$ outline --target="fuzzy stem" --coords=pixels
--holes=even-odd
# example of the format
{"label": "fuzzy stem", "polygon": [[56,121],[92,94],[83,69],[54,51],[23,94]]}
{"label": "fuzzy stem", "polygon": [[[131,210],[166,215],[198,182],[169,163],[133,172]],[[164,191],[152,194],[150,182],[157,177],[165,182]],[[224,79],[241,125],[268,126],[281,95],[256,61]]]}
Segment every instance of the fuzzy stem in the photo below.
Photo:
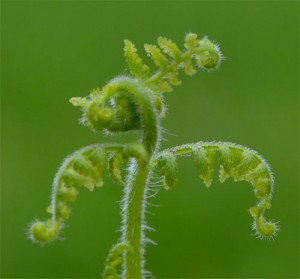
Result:
{"label": "fuzzy stem", "polygon": [[[131,182],[127,187],[125,194],[125,198],[124,203],[127,206],[123,215],[123,225],[124,241],[130,245],[131,249],[125,253],[125,278],[142,278],[143,242],[143,232],[142,228],[144,221],[144,212],[145,192],[149,173],[149,169],[148,165],[145,167],[137,167],[136,171],[132,175],[134,176]],[[132,164],[136,164],[133,161]]]}
{"label": "fuzzy stem", "polygon": [[[153,154],[156,150],[159,139],[159,121],[150,95],[152,92],[146,89],[138,82],[130,78],[121,77],[115,80],[114,81],[116,85],[115,91],[124,91],[134,96],[135,101],[139,108],[141,116],[141,122],[143,129],[142,144],[149,156],[147,162],[140,163],[137,159],[132,159],[129,171],[122,208],[123,213],[122,218],[122,225],[123,241],[128,244],[131,249],[126,251],[124,255],[124,278],[133,279],[140,279],[143,275],[142,265],[143,259],[143,237],[144,215],[144,211],[148,178],[150,171],[150,161]],[[114,94],[113,90],[110,94]]]}

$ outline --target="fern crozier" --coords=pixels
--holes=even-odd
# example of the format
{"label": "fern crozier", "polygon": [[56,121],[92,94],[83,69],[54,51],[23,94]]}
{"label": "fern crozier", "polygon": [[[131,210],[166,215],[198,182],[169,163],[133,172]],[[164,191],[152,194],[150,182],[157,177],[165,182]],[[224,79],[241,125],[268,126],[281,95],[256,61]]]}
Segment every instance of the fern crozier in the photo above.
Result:
{"label": "fern crozier", "polygon": [[[224,142],[201,142],[179,146],[159,151],[161,136],[160,120],[166,115],[163,93],[172,92],[174,87],[182,83],[178,72],[183,71],[187,76],[192,76],[199,70],[211,71],[218,68],[223,58],[218,45],[207,38],[199,39],[195,33],[188,33],[185,37],[183,51],[172,41],[163,37],[158,37],[157,44],[144,44],[147,55],[158,69],[151,74],[150,68],[140,57],[134,44],[128,40],[124,40],[124,55],[131,75],[117,76],[100,89],[93,89],[87,97],[73,97],[70,101],[73,105],[81,108],[82,112],[81,124],[95,131],[111,135],[134,130],[140,131],[140,136],[135,142],[94,144],[80,149],[66,158],[55,176],[52,188],[51,205],[46,209],[51,216],[45,221],[34,220],[29,229],[29,238],[38,243],[44,244],[59,238],[60,232],[71,213],[70,203],[75,201],[78,195],[77,186],[82,186],[92,191],[103,186],[104,176],[109,175],[115,183],[122,186],[124,190],[121,212],[122,216],[121,235],[117,244],[112,247],[106,261],[103,278],[145,278],[149,274],[145,269],[145,243],[152,242],[146,238],[145,231],[148,227],[145,220],[145,216],[150,179],[154,171],[162,176],[165,188],[170,189],[178,183],[178,157],[190,155],[200,178],[206,187],[210,187],[213,182],[215,162],[219,161],[219,180],[223,182],[230,177],[237,181],[244,180],[251,184],[258,202],[249,211],[253,219],[253,228],[259,237],[271,239],[279,229],[275,222],[265,220],[264,212],[271,207],[271,200],[274,187],[274,180],[269,164],[256,152],[243,146]],[[127,175],[123,170],[127,165]]]}

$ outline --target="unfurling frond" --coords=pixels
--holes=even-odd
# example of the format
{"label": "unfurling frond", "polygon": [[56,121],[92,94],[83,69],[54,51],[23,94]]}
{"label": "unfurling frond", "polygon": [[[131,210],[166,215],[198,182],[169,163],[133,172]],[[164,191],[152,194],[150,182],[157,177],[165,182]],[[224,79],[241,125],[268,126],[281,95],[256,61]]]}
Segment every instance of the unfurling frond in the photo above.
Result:
{"label": "unfurling frond", "polygon": [[[218,67],[222,59],[222,55],[217,46],[205,37],[201,40],[197,39],[197,35],[192,33],[188,33],[185,38],[185,44],[184,42],[185,49],[184,51],[180,51],[177,45],[170,40],[160,37],[158,40],[159,45],[163,52],[169,55],[171,59],[167,67],[166,68],[164,60],[164,67],[160,67],[159,71],[149,78],[148,84],[152,90],[159,89],[158,93],[167,92],[172,91],[172,86],[177,85],[181,83],[177,76],[180,69],[183,69],[185,73],[190,76],[195,74],[196,70],[193,64],[194,59],[199,68],[210,70]],[[165,89],[158,86],[165,83],[169,85]]]}
{"label": "unfurling frond", "polygon": [[[102,187],[107,172],[116,184],[124,186],[124,197],[122,201],[122,235],[117,245],[113,246],[108,256],[104,273],[104,279],[129,278],[146,278],[143,255],[147,238],[144,233],[147,226],[144,219],[149,182],[153,166],[160,170],[166,190],[172,187],[178,182],[178,157],[186,154],[192,156],[200,178],[208,188],[212,184],[215,165],[220,163],[219,180],[222,182],[231,177],[236,181],[243,180],[249,182],[253,187],[258,203],[249,210],[254,220],[253,227],[260,237],[271,238],[278,229],[275,223],[266,220],[263,212],[271,207],[271,198],[274,183],[270,168],[264,159],[254,151],[244,147],[228,143],[204,143],[188,144],[158,152],[161,137],[160,118],[164,117],[166,109],[162,93],[171,92],[174,86],[181,84],[179,73],[182,69],[186,75],[193,76],[199,69],[210,71],[219,67],[222,57],[218,45],[205,37],[199,40],[196,34],[188,33],[185,37],[183,51],[173,41],[160,36],[157,41],[158,45],[144,44],[145,51],[158,69],[152,73],[138,54],[137,49],[131,41],[125,39],[124,54],[130,74],[115,77],[102,88],[93,89],[87,97],[74,97],[69,101],[82,109],[81,123],[96,132],[102,132],[106,135],[131,131],[138,131],[139,138],[127,144],[103,144],[93,145],[83,148],[66,158],[55,177],[52,189],[51,203],[47,210],[52,216],[46,221],[35,220],[29,227],[29,238],[38,243],[43,244],[58,238],[60,232],[71,213],[69,204],[77,198],[77,186],[82,186],[92,191],[96,187]],[[122,176],[126,172],[126,181]]]}
{"label": "unfurling frond", "polygon": [[143,145],[136,143],[130,144],[114,144],[94,145],[83,148],[67,157],[58,171],[54,180],[52,190],[51,205],[47,208],[47,212],[51,214],[51,218],[45,221],[35,221],[30,225],[29,232],[29,238],[36,242],[42,244],[54,240],[58,237],[63,224],[69,217],[71,213],[71,209],[69,203],[75,201],[78,193],[75,187],[80,186],[85,187],[91,191],[96,187],[101,187],[103,184],[103,180],[108,168],[111,178],[119,184],[126,186],[121,175],[123,164],[131,158],[135,158],[142,167],[148,159],[148,155]]}
{"label": "unfurling frond", "polygon": [[206,37],[200,40],[198,39],[196,34],[192,33],[187,33],[184,44],[185,48],[182,52],[175,42],[169,39],[162,37],[157,38],[158,46],[150,44],[145,44],[144,46],[147,53],[159,70],[150,75],[148,66],[144,65],[142,59],[138,56],[136,48],[130,41],[126,40],[124,49],[127,62],[132,75],[142,81],[144,85],[152,90],[155,94],[170,92],[174,89],[172,87],[180,84],[181,82],[178,77],[179,70],[183,69],[185,73],[190,76],[196,74],[196,69],[193,64],[193,60],[198,67],[205,70],[211,70],[218,67],[222,59],[222,55],[219,49],[218,45],[207,39]]}
{"label": "unfurling frond", "polygon": [[69,218],[71,211],[68,203],[75,201],[78,193],[74,186],[83,186],[92,191],[95,186],[100,188],[103,184],[103,177],[105,174],[107,167],[107,154],[103,146],[90,146],[82,149],[67,157],[57,173],[53,183],[51,205],[47,208],[47,212],[51,214],[52,218],[42,222],[40,221],[35,221],[30,227],[30,232],[29,230],[30,238],[35,241],[42,244],[53,240],[57,238],[65,220]]}
{"label": "unfurling frond", "polygon": [[[259,236],[267,238],[274,236],[278,229],[275,223],[267,221],[263,215],[265,210],[271,207],[271,200],[274,182],[270,167],[264,159],[256,152],[245,147],[229,143],[221,143],[223,142],[211,143],[200,142],[195,144],[189,144],[165,150],[158,154],[152,162],[160,169],[165,166],[161,164],[161,157],[165,158],[165,154],[169,154],[167,158],[171,158],[171,160],[163,160],[168,163],[177,161],[174,157],[189,154],[194,157],[194,163],[199,172],[199,176],[207,187],[211,185],[213,179],[213,175],[216,155],[218,155],[220,165],[219,176],[220,183],[231,177],[236,181],[243,180],[249,182],[253,187],[255,195],[258,200],[257,205],[253,207],[249,210],[254,220],[253,227]],[[168,167],[167,170],[170,172],[173,168]]]}
{"label": "unfurling frond", "polygon": [[214,43],[207,39],[204,39],[199,42],[199,47],[195,52],[195,59],[198,66],[204,69],[208,69],[208,70],[216,68],[219,66],[221,59],[222,61],[222,56],[219,50],[219,49],[218,45],[214,44]]}
{"label": "unfurling frond", "polygon": [[29,232],[29,237],[32,241],[43,244],[51,241],[56,239],[58,236],[61,225],[58,221],[48,220],[46,221],[35,221],[30,225]]}

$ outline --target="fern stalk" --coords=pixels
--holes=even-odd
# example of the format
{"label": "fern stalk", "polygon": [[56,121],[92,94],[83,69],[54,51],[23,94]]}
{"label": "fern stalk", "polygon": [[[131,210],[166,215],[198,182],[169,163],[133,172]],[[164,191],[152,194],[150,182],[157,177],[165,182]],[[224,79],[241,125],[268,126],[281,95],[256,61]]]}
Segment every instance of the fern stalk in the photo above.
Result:
{"label": "fern stalk", "polygon": [[128,243],[132,250],[125,252],[125,267],[124,272],[125,278],[142,278],[142,263],[143,259],[142,250],[144,249],[142,241],[144,237],[143,232],[144,216],[145,192],[146,190],[149,172],[149,165],[140,169],[139,166],[133,175],[135,177],[128,184],[126,188],[125,199],[123,205],[123,226],[122,230],[123,234],[123,242]]}
{"label": "fern stalk", "polygon": [[[58,238],[64,223],[70,216],[69,204],[75,200],[78,193],[75,186],[82,186],[92,191],[97,187],[103,187],[103,177],[108,173],[114,182],[124,187],[124,195],[121,208],[122,222],[120,239],[111,249],[106,260],[103,278],[109,279],[122,278],[129,279],[146,277],[147,273],[144,269],[145,257],[145,213],[148,185],[152,172],[162,176],[166,190],[172,188],[178,181],[178,158],[187,155],[191,156],[200,178],[207,188],[213,183],[215,161],[218,156],[219,167],[219,179],[221,183],[231,177],[236,181],[244,180],[251,184],[258,202],[249,211],[253,218],[253,227],[258,237],[271,239],[279,229],[275,222],[267,221],[263,214],[271,207],[271,200],[274,187],[274,180],[269,164],[256,152],[243,146],[224,142],[199,142],[170,148],[162,151],[157,150],[160,140],[160,119],[165,117],[164,93],[173,91],[173,87],[181,83],[177,73],[182,69],[186,75],[192,76],[197,72],[197,68],[208,71],[218,68],[223,57],[217,44],[205,38],[199,40],[196,34],[188,33],[185,38],[183,51],[172,41],[162,37],[158,37],[158,46],[145,43],[145,50],[159,70],[151,74],[148,66],[144,64],[132,42],[125,40],[124,53],[131,76],[117,76],[101,89],[93,89],[87,98],[75,97],[69,101],[75,106],[81,107],[83,113],[81,123],[95,131],[100,131],[106,134],[112,134],[135,130],[141,131],[140,137],[135,141],[122,144],[108,143],[90,145],[79,150],[67,157],[58,171],[53,181],[51,203],[47,210],[52,216],[46,221],[35,220],[29,227],[29,238],[42,245]],[[124,182],[123,168],[128,163],[127,176]]]}

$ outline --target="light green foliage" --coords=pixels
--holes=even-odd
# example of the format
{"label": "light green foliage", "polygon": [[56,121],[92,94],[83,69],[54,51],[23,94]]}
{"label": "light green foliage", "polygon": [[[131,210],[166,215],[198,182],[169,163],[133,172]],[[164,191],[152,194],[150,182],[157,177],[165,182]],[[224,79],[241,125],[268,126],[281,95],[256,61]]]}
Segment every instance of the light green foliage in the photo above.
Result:
{"label": "light green foliage", "polygon": [[[253,187],[255,195],[258,200],[257,205],[249,209],[249,211],[253,218],[253,228],[259,237],[266,238],[273,237],[278,230],[276,223],[267,221],[263,215],[265,210],[271,208],[271,199],[274,186],[273,176],[270,168],[266,161],[258,154],[254,151],[242,146],[230,143],[221,142],[211,143],[203,142],[193,144],[189,144],[172,148],[158,153],[153,161],[153,165],[164,171],[165,166],[161,164],[161,157],[167,158],[164,154],[172,154],[172,159],[168,161],[168,173],[177,172],[177,167],[171,163],[175,161],[177,157],[190,154],[194,157],[194,164],[198,171],[200,177],[203,181],[205,186],[209,187],[213,180],[216,157],[218,157],[220,166],[219,171],[219,179],[222,183],[227,179],[231,177],[236,181],[248,181]],[[177,178],[177,174],[173,176]]]}
{"label": "light green foliage", "polygon": [[217,45],[206,38],[199,40],[196,34],[192,33],[188,33],[185,38],[185,48],[182,52],[177,45],[170,40],[163,37],[157,38],[158,46],[155,45],[145,44],[144,47],[148,55],[159,69],[149,77],[149,67],[143,63],[142,59],[138,55],[135,46],[129,41],[125,39],[125,57],[132,75],[138,79],[141,80],[144,85],[154,91],[154,93],[163,93],[173,91],[173,86],[181,84],[178,74],[180,69],[184,69],[184,72],[188,75],[193,75],[197,72],[193,64],[193,59],[199,68],[210,70],[219,66],[222,56]]}
{"label": "light green foliage", "polygon": [[66,158],[55,177],[53,184],[52,197],[51,205],[47,208],[47,212],[53,216],[45,222],[37,221],[31,225],[31,233],[30,238],[39,243],[45,243],[57,238],[60,230],[63,226],[63,222],[69,218],[71,211],[69,204],[77,199],[78,192],[75,186],[85,186],[88,190],[93,191],[95,187],[102,187],[104,177],[108,171],[112,179],[124,186],[125,184],[121,177],[121,170],[126,162],[130,157],[134,157],[143,163],[146,159],[145,150],[138,144],[125,144],[123,145],[115,144],[109,145],[94,145],[83,148]]}
{"label": "light green foliage", "polygon": [[153,170],[159,169],[166,189],[173,187],[178,181],[178,157],[188,154],[192,156],[199,176],[208,188],[213,182],[215,164],[220,163],[219,180],[222,182],[231,177],[236,181],[243,180],[249,182],[253,187],[258,203],[249,210],[254,219],[253,226],[259,236],[269,238],[273,236],[278,229],[275,223],[266,221],[263,212],[271,207],[270,201],[273,188],[273,179],[270,168],[264,159],[254,151],[238,145],[226,143],[204,143],[188,144],[159,152],[158,145],[161,138],[160,119],[165,116],[164,93],[173,91],[173,87],[182,83],[178,75],[180,70],[191,77],[200,69],[209,71],[218,67],[222,59],[222,55],[217,45],[206,38],[198,39],[197,34],[187,33],[182,51],[173,41],[160,36],[157,41],[158,45],[145,44],[145,51],[158,69],[154,73],[150,73],[150,67],[146,65],[138,54],[133,42],[125,39],[124,54],[131,76],[117,76],[102,88],[93,89],[88,96],[83,98],[77,97],[71,98],[70,103],[82,109],[81,123],[95,131],[111,134],[135,130],[140,131],[140,137],[136,141],[125,144],[97,144],[83,148],[66,158],[56,175],[53,183],[51,204],[46,211],[51,214],[51,218],[45,221],[36,221],[31,224],[29,232],[31,239],[42,244],[57,239],[65,221],[69,218],[71,211],[69,204],[77,198],[76,186],[83,186],[91,191],[103,185],[103,177],[108,173],[113,181],[124,187],[124,196],[122,202],[122,235],[119,241],[110,251],[105,267],[104,278],[145,278],[144,261],[145,238],[144,231],[146,227],[144,216],[146,204],[148,183]]}

